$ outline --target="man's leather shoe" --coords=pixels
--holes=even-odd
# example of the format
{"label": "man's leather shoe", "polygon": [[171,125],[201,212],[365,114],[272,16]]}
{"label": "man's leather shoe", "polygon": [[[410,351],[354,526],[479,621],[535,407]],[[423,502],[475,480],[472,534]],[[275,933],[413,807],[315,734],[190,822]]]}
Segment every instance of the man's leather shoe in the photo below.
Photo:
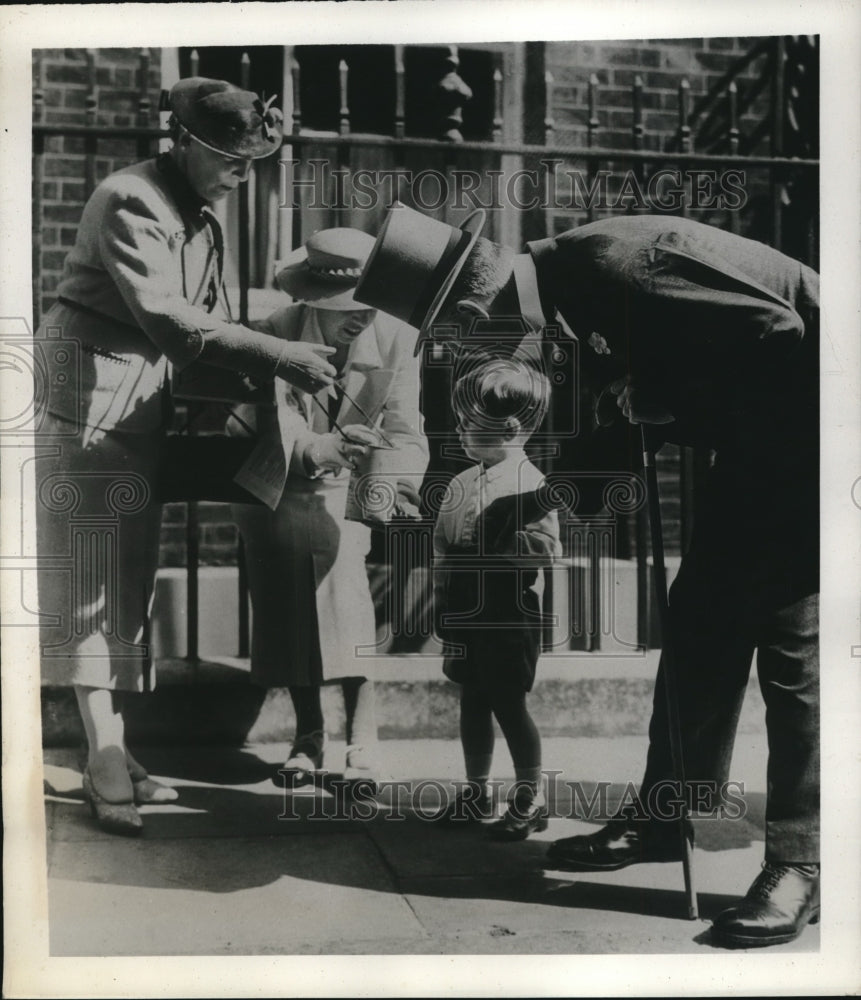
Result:
{"label": "man's leather shoe", "polygon": [[636,863],[682,861],[682,851],[676,824],[662,824],[669,829],[657,835],[648,822],[616,818],[592,834],[575,836],[556,841],[550,846],[547,856],[547,867],[560,870],[578,872],[614,871]]}
{"label": "man's leather shoe", "polygon": [[712,934],[715,941],[730,947],[757,947],[788,942],[796,938],[808,923],[817,923],[820,916],[820,872],[818,864],[795,865],[766,863],[745,897],[736,905],[720,913],[713,923]]}

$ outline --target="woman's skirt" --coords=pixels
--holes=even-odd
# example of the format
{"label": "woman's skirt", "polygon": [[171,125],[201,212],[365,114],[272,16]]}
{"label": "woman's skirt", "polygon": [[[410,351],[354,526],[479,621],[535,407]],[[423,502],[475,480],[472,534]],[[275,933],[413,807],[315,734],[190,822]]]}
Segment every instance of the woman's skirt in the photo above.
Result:
{"label": "woman's skirt", "polygon": [[244,541],[253,613],[252,632],[252,679],[265,686],[314,685],[354,676],[373,677],[376,625],[365,560],[370,546],[370,530],[360,523],[345,520],[346,482],[327,480],[297,480],[287,486],[277,510],[249,505],[234,505],[233,512]]}
{"label": "woman's skirt", "polygon": [[37,440],[35,469],[39,604],[41,617],[41,664],[44,683],[140,692],[155,685],[148,642],[148,627],[158,560],[161,508],[155,495],[162,430],[132,434],[81,427],[48,413]]}

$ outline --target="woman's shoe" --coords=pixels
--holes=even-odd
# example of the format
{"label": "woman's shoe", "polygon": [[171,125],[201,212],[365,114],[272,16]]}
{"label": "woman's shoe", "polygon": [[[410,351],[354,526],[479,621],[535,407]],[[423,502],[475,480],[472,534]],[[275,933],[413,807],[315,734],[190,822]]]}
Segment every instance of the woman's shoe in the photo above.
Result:
{"label": "woman's shoe", "polygon": [[[116,787],[109,799],[96,788],[92,776],[92,763],[84,772],[82,780],[84,798],[88,802],[92,816],[106,832],[133,837],[141,833],[143,824],[133,801],[134,793],[132,783],[125,767],[125,758],[120,749],[112,747],[100,752],[95,762],[100,770],[113,771],[112,777],[117,779]],[[118,767],[122,767],[122,774],[118,774]]]}
{"label": "woman's shoe", "polygon": [[371,794],[377,794],[379,778],[378,770],[371,757],[362,745],[349,745],[346,749],[346,758],[343,779],[353,785],[360,784],[372,788]]}
{"label": "woman's shoe", "polygon": [[176,789],[156,781],[148,776],[138,779],[132,778],[134,804],[138,805],[163,804],[177,800],[179,796]]}
{"label": "woman's shoe", "polygon": [[321,770],[323,765],[326,737],[325,731],[318,730],[311,733],[299,736],[295,739],[288,758],[278,773],[291,777],[294,783],[306,783],[313,780],[315,774]]}
{"label": "woman's shoe", "polygon": [[137,805],[161,804],[177,800],[178,796],[177,790],[154,780],[150,778],[145,768],[127,754],[126,759],[127,768],[133,787],[133,801]]}

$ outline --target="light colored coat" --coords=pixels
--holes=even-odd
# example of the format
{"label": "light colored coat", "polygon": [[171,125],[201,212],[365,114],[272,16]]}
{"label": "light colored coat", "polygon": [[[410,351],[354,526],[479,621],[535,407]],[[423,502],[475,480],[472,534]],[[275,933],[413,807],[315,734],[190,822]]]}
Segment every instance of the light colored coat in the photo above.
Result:
{"label": "light colored coat", "polygon": [[[350,475],[343,469],[338,475],[309,473],[305,458],[321,426],[319,409],[309,396],[278,382],[280,415],[277,424],[271,411],[257,410],[260,433],[272,439],[276,432],[289,458],[289,474],[276,510],[235,504],[233,512],[244,540],[253,608],[252,677],[265,686],[318,683],[347,676],[369,676],[371,659],[361,656],[358,647],[374,645],[375,618],[365,565],[371,530],[360,522],[345,519]],[[359,471],[359,479],[368,476],[390,483],[407,496],[417,493],[428,460],[419,407],[419,372],[414,353],[416,331],[380,313],[372,325],[360,335],[350,349],[344,371],[344,387],[397,447],[393,450],[372,450]],[[319,331],[311,308],[300,305],[279,310],[260,327],[286,340],[318,341]],[[352,422],[349,402],[343,400],[336,420]],[[254,419],[251,406],[243,406],[239,414],[249,425]]]}
{"label": "light colored coat", "polygon": [[[219,307],[224,244],[218,222],[169,158],[140,162],[105,178],[86,203],[57,291],[60,300],[46,314],[36,334],[44,367],[37,382],[36,406],[50,415],[41,428],[40,444],[56,447],[56,459],[47,446],[37,468],[37,489],[45,487],[48,499],[37,504],[39,555],[68,558],[67,572],[39,572],[39,598],[46,652],[43,661],[45,677],[58,682],[139,691],[146,685],[147,649],[139,644],[145,634],[156,572],[161,511],[155,494],[163,440],[171,416],[166,387],[170,366],[181,370],[196,360],[264,378],[273,376],[284,344],[280,339],[230,322],[225,309]],[[92,546],[74,547],[72,512],[50,498],[62,495],[77,498],[73,519],[106,521],[118,534],[110,540],[113,562],[104,554],[92,559]],[[124,497],[127,510],[110,508]]]}
{"label": "light colored coat", "polygon": [[220,225],[209,207],[198,198],[170,161],[147,160],[116,172],[100,183],[87,203],[57,291],[59,300],[43,319],[36,338],[77,341],[78,366],[70,379],[68,361],[56,362],[57,350],[43,351],[48,370],[44,385],[49,395],[38,403],[58,416],[92,428],[148,434],[165,423],[164,390],[170,364],[180,370],[197,360],[264,379],[273,378],[282,346],[274,337],[231,322],[220,298],[223,243]]}

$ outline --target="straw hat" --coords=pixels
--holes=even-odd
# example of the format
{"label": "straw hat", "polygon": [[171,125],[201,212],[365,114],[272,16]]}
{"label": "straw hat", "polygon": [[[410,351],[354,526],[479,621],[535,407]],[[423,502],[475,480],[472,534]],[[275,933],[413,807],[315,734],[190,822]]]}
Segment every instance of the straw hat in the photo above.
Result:
{"label": "straw hat", "polygon": [[274,97],[265,102],[253,92],[243,90],[225,81],[196,77],[179,80],[171,89],[167,103],[175,118],[202,144],[220,153],[234,157],[255,159],[268,156],[280,149],[283,133],[282,127],[283,115],[279,109],[271,107]]}
{"label": "straw hat", "polygon": [[431,218],[396,201],[385,220],[355,291],[356,300],[392,315],[425,334],[434,320],[482,229],[486,213],[480,209],[470,215],[458,228]]}
{"label": "straw hat", "polygon": [[275,285],[297,299],[311,303],[317,308],[337,310],[359,310],[367,308],[356,301],[353,294],[362,271],[375,244],[372,236],[354,228],[334,228],[320,231],[311,236],[302,247],[292,252],[285,260],[276,262]]}

